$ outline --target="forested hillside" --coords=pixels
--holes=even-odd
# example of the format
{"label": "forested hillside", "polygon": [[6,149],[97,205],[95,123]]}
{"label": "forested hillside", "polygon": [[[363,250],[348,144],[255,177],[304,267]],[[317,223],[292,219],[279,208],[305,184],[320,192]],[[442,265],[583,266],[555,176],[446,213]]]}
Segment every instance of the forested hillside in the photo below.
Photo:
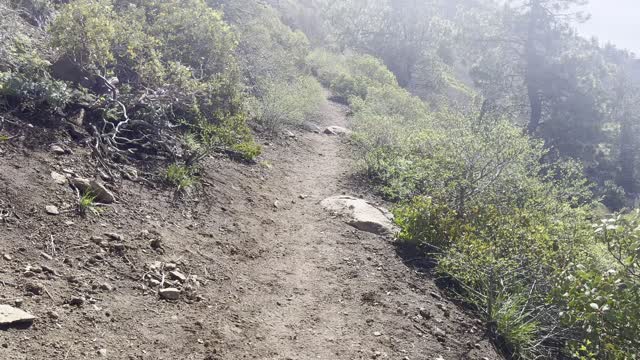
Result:
{"label": "forested hillside", "polygon": [[[397,241],[414,248],[416,256],[434,260],[433,273],[456,299],[483,318],[488,336],[506,356],[518,359],[637,359],[640,346],[640,157],[640,62],[633,53],[577,35],[574,24],[588,19],[577,0],[492,1],[488,0],[85,0],[0,0],[0,143],[21,141],[35,148],[40,139],[62,133],[91,150],[96,166],[110,178],[128,178],[133,168],[150,183],[166,184],[184,196],[197,187],[203,160],[212,154],[223,154],[239,162],[259,163],[262,140],[290,136],[288,131],[323,117],[324,89],[330,90],[333,100],[348,106],[359,176],[372,192],[395,204],[395,220],[401,229]],[[84,193],[78,201],[82,213],[93,207],[94,194]]]}

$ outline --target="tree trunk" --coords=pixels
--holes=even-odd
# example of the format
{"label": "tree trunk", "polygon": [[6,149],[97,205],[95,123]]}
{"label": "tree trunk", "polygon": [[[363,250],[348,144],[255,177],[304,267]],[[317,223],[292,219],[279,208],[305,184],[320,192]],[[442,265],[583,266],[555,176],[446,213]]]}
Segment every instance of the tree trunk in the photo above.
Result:
{"label": "tree trunk", "polygon": [[538,28],[542,11],[540,0],[531,0],[527,38],[525,47],[526,65],[525,81],[530,105],[530,118],[527,128],[528,134],[536,134],[541,121],[543,104],[542,105],[541,82],[541,68],[543,64],[541,54],[539,53],[540,49],[536,48],[541,44],[538,38]]}
{"label": "tree trunk", "polygon": [[635,166],[636,158],[634,142],[634,136],[633,129],[629,115],[628,115],[622,120],[619,144],[620,142],[620,157],[619,159],[620,171],[618,183],[624,189],[627,194],[636,193],[635,178],[635,173],[636,171]]}

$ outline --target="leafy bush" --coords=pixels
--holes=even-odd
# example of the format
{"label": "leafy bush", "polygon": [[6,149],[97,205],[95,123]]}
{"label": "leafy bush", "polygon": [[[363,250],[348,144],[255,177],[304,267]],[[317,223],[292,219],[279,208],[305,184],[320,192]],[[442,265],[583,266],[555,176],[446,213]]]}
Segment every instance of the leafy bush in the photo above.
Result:
{"label": "leafy bush", "polygon": [[35,110],[42,107],[56,109],[64,108],[70,101],[72,97],[71,91],[65,82],[55,80],[47,76],[40,78],[32,78],[25,74],[13,72],[0,72],[0,97],[11,98],[15,99],[16,104],[23,110]]}
{"label": "leafy bush", "polygon": [[344,79],[357,79],[340,91],[345,94],[354,89],[356,84],[365,84],[366,92],[348,95],[353,115],[356,143],[359,147],[365,172],[382,193],[401,204],[394,209],[396,222],[403,228],[398,238],[428,252],[438,261],[436,271],[454,284],[458,292],[485,317],[493,340],[516,358],[525,359],[572,357],[584,359],[635,359],[639,336],[637,303],[640,295],[638,282],[639,214],[620,217],[593,228],[592,194],[581,168],[575,162],[560,160],[552,164],[542,142],[529,138],[513,121],[471,109],[462,112],[448,109],[433,112],[419,100],[376,71],[362,71],[358,77],[349,57],[316,52],[309,57],[309,65],[324,84],[341,84]]}
{"label": "leafy bush", "polygon": [[314,120],[319,114],[320,108],[324,100],[323,90],[320,84],[312,77],[305,76],[298,78],[291,82],[275,82],[265,86],[264,90],[259,97],[255,97],[249,104],[250,111],[260,126],[273,133],[279,130],[284,126],[294,126],[299,125],[306,121]]}
{"label": "leafy bush", "polygon": [[[69,58],[91,77],[96,76],[92,89],[100,88],[107,77],[116,76],[120,84],[118,100],[125,109],[130,109],[128,116],[145,121],[151,125],[145,128],[157,131],[172,123],[182,125],[186,131],[194,134],[207,150],[239,151],[243,157],[253,158],[260,152],[246,123],[246,116],[243,112],[243,95],[235,53],[237,40],[230,26],[223,20],[222,13],[208,6],[204,0],[166,1],[74,0],[63,6],[51,27],[52,43],[63,57]],[[116,124],[125,113],[116,113],[110,120]],[[137,134],[137,138],[148,138],[148,133]]]}
{"label": "leafy bush", "polygon": [[339,101],[348,103],[357,98],[362,99],[366,98],[369,88],[387,85],[398,87],[395,77],[384,65],[380,60],[368,55],[362,55],[342,56],[333,54],[325,50],[317,50],[308,55],[307,62],[312,71],[320,80],[324,85],[330,88]]}
{"label": "leafy bush", "polygon": [[124,36],[126,26],[119,19],[113,8],[113,2],[109,0],[75,0],[65,6],[55,20],[51,27],[52,41],[53,46],[60,49],[65,55],[70,57],[73,61],[82,66],[94,65],[101,70],[105,70],[107,65],[115,61],[114,49],[118,44],[119,37]]}
{"label": "leafy bush", "polygon": [[602,189],[603,199],[602,201],[605,206],[614,211],[618,211],[625,207],[627,203],[627,197],[626,193],[623,188],[617,185],[614,181],[610,180],[606,180]]}

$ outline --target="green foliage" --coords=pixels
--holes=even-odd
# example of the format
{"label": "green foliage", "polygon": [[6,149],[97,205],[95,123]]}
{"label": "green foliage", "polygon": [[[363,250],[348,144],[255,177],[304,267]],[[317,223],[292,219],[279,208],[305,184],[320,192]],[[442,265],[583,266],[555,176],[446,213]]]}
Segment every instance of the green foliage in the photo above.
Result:
{"label": "green foliage", "polygon": [[320,80],[322,84],[330,88],[339,101],[348,103],[357,98],[362,99],[366,98],[369,88],[387,85],[398,86],[394,75],[377,59],[368,55],[341,56],[333,54],[325,50],[316,50],[309,55],[307,61],[312,71]]}
{"label": "green foliage", "polygon": [[78,201],[78,211],[81,216],[85,216],[89,211],[97,214],[96,206],[95,202],[96,196],[89,192],[87,192],[82,195]]}
{"label": "green foliage", "polygon": [[580,263],[571,264],[558,277],[558,285],[554,292],[555,300],[564,305],[564,311],[560,314],[563,323],[579,335],[570,339],[569,344],[573,356],[582,359],[636,359],[640,343],[638,339],[640,314],[640,310],[637,305],[640,298],[640,257],[638,251],[640,247],[640,214],[637,210],[627,215],[617,215],[603,220],[593,226],[593,233],[597,241],[606,246],[607,268],[596,268]]}
{"label": "green foliage", "polygon": [[[422,102],[392,82],[371,80],[377,75],[363,75],[360,83],[366,83],[367,92],[350,98],[356,142],[360,150],[365,172],[382,193],[402,203],[394,209],[396,221],[402,228],[399,239],[426,251],[438,260],[437,271],[454,282],[462,295],[484,315],[494,341],[519,359],[555,358],[562,353],[585,358],[630,358],[639,330],[623,320],[623,313],[633,318],[638,311],[629,308],[638,298],[637,281],[626,275],[623,286],[605,285],[602,267],[618,258],[617,274],[632,274],[636,256],[616,257],[617,253],[636,254],[638,246],[628,230],[600,242],[609,244],[606,250],[601,247],[591,225],[593,194],[580,166],[576,161],[560,160],[552,162],[543,142],[530,138],[512,121],[483,109],[459,111],[444,107],[434,112]],[[354,78],[348,57],[315,52],[308,61],[322,82],[336,84],[342,76]],[[581,299],[583,283],[588,281],[590,286],[609,293],[608,315],[616,304],[621,312],[610,318],[603,317],[602,304],[597,304],[599,311],[593,311],[592,299]],[[589,278],[574,275],[575,263],[582,263]],[[636,229],[638,225],[624,224],[624,229]],[[564,342],[568,344],[565,348],[554,346]]]}
{"label": "green foliage", "polygon": [[[238,66],[235,55],[237,40],[232,28],[224,20],[221,12],[212,8],[203,0],[132,1],[108,0],[93,1],[75,0],[61,7],[60,12],[51,26],[52,44],[60,53],[90,73],[106,77],[115,75],[121,83],[119,99],[130,111],[128,116],[147,121],[153,128],[174,123],[181,124],[201,142],[205,151],[218,150],[240,151],[243,157],[252,158],[259,154],[259,148],[254,142],[243,111],[243,97]],[[139,102],[148,96],[150,90],[154,93],[149,101]]]}
{"label": "green foliage", "polygon": [[175,187],[179,190],[185,190],[193,186],[196,180],[195,172],[194,168],[188,166],[177,164],[171,164],[166,171],[166,181],[170,184]]}
{"label": "green foliage", "polygon": [[47,76],[39,78],[35,78],[23,73],[10,71],[8,72],[0,72],[0,97],[15,99],[19,106],[23,110],[35,110],[41,108],[63,109],[71,100],[72,96],[71,91],[66,83],[55,80]]}
{"label": "green foliage", "polygon": [[259,98],[254,98],[249,103],[249,109],[258,124],[271,133],[275,133],[284,126],[294,126],[299,125],[306,121],[314,120],[319,116],[319,112],[324,100],[324,93],[321,85],[312,77],[306,76],[295,79],[291,82],[273,83],[264,86],[264,90]]}
{"label": "green foliage", "polygon": [[124,25],[118,21],[118,17],[113,8],[113,0],[75,0],[66,5],[57,17],[51,27],[52,45],[58,48],[77,63],[84,66],[94,65],[101,69],[105,69],[109,63],[115,61],[114,49],[118,43],[118,38],[125,29]]}
{"label": "green foliage", "polygon": [[623,188],[617,185],[614,181],[610,180],[606,180],[602,189],[601,190],[603,194],[603,204],[614,211],[618,211],[625,207],[627,200],[626,193]]}

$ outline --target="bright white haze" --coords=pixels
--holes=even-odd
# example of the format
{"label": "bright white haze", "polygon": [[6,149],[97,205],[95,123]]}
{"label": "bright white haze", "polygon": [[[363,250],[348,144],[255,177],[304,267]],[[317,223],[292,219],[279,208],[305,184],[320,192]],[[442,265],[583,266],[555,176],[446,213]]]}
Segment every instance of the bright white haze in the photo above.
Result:
{"label": "bright white haze", "polygon": [[591,14],[591,19],[585,23],[577,25],[580,33],[587,37],[596,36],[602,45],[608,42],[615,44],[619,48],[625,48],[632,51],[638,56],[640,55],[640,0],[590,0],[590,3],[583,8],[586,12]]}

